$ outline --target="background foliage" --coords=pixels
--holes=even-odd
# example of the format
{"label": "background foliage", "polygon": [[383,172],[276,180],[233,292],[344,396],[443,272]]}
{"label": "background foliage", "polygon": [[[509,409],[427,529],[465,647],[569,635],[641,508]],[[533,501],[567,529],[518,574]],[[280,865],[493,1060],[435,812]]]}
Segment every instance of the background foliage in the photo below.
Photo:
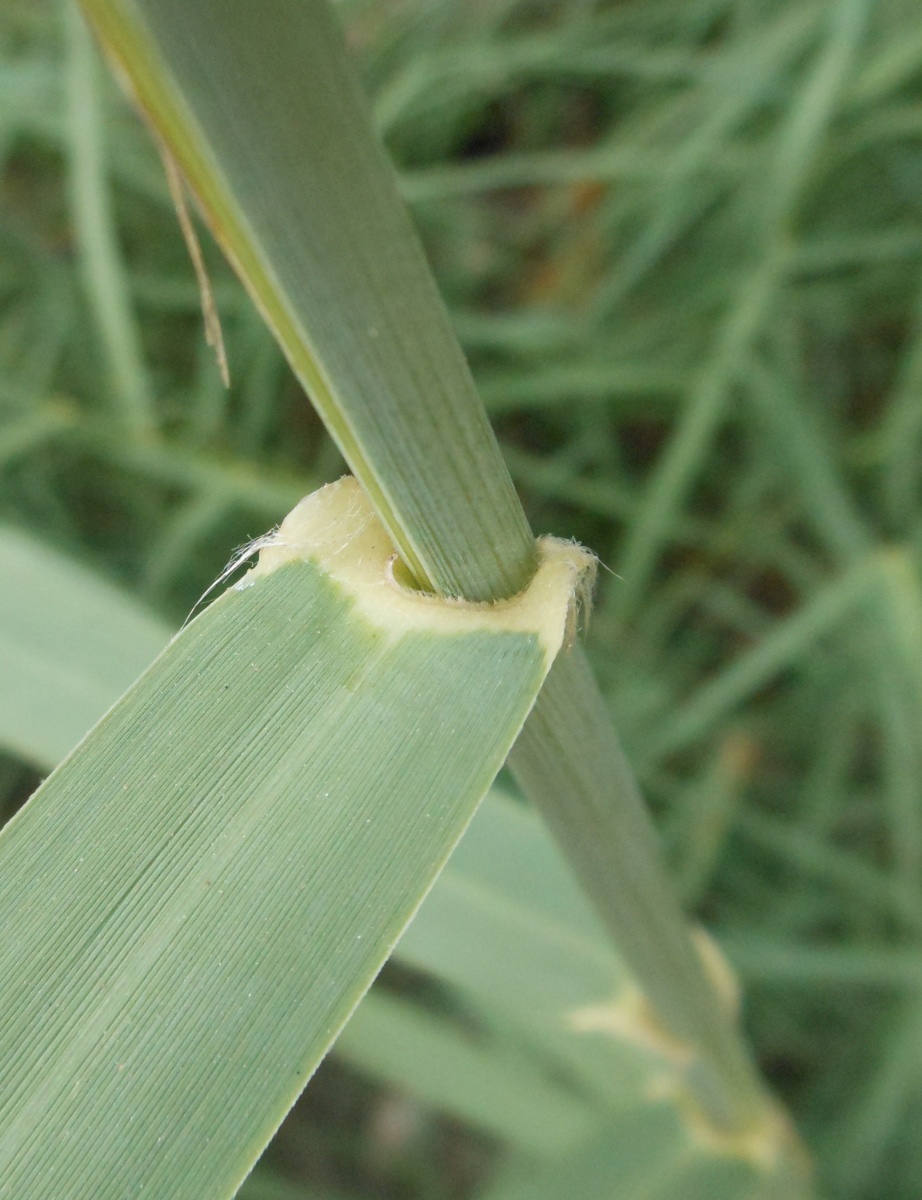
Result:
{"label": "background foliage", "polygon": [[[387,143],[534,526],[591,544],[615,574],[603,574],[588,645],[664,836],[687,907],[717,933],[746,986],[746,1022],[764,1068],[816,1150],[827,1196],[912,1198],[922,1189],[922,964],[918,944],[922,921],[922,593],[919,580],[922,423],[922,16],[911,0],[583,0],[348,2],[340,6]],[[49,0],[6,0],[0,25],[0,518],[62,549],[178,625],[238,544],[277,521],[304,493],[341,472],[341,463],[244,296],[211,246],[205,249],[227,343],[233,386],[225,392],[202,334],[198,292],[154,148],[106,74],[81,55],[60,7]],[[290,1179],[344,1193],[466,1197],[487,1173],[495,1149],[478,1136],[332,1062],[270,1151]],[[0,786],[8,813],[33,787],[35,766],[12,755],[0,759]],[[392,988],[428,985],[394,972]]]}

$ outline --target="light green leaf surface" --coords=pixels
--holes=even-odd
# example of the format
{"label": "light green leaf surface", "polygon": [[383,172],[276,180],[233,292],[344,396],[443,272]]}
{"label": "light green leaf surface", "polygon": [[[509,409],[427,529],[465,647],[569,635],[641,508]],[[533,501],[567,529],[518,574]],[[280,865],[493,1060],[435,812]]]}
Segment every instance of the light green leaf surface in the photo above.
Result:
{"label": "light green leaf surface", "polygon": [[[617,960],[555,848],[534,815],[497,793],[491,795],[397,954],[404,961],[458,982],[467,997],[540,1035],[558,1037],[559,1008],[552,1001],[566,979],[571,1002],[609,990],[617,977]],[[49,771],[111,704],[168,639],[168,630],[131,598],[24,533],[2,531],[0,545],[11,570],[0,579],[0,639],[6,658],[0,677],[0,743],[15,751],[28,746],[31,761]],[[600,1117],[539,1068],[541,1054],[514,1050],[507,1039],[471,1038],[451,1022],[398,999],[370,994],[337,1040],[336,1053],[360,1070],[400,1088],[517,1146],[556,1153]],[[574,1071],[584,1055],[561,1051],[563,1065]],[[567,920],[583,952],[568,949]],[[31,669],[11,671],[13,650]],[[467,953],[451,953],[457,943],[469,945]],[[534,1020],[539,1012],[546,1015],[545,1030]]]}
{"label": "light green leaf surface", "polygon": [[0,902],[8,916],[0,949],[0,1061],[4,1062],[0,1150],[0,1196],[52,1195],[63,1176],[71,1198],[231,1196],[369,984],[458,838],[519,729],[563,637],[577,562],[568,547],[552,551],[524,596],[500,606],[447,604],[388,583],[390,544],[352,482],[325,489],[291,517],[255,569],[189,626],[5,829],[0,842]]}
{"label": "light green leaf surface", "polygon": [[135,600],[23,532],[0,527],[0,716],[0,747],[45,769],[53,768],[166,645],[170,631]]}
{"label": "light green leaf surface", "polygon": [[[0,640],[4,663],[0,675],[0,744],[49,772],[170,639],[167,627],[145,612],[140,603],[25,533],[1,530],[0,549],[10,569],[0,577]],[[451,1020],[419,1009],[407,1000],[373,992],[366,997],[337,1042],[335,1053],[358,1069],[515,1145],[551,1153],[560,1150],[590,1126],[596,1114],[542,1070],[533,1054],[500,1038],[472,1037]],[[531,814],[497,793],[472,828],[482,832],[466,839],[462,863],[451,865],[446,886],[453,890],[457,875],[470,871],[474,886],[483,875],[505,885],[519,904],[534,898],[556,914],[558,909],[595,929],[592,916],[549,839]],[[552,967],[556,947],[536,937],[532,952],[539,960],[525,967],[510,998],[511,1007],[526,1011],[534,994],[533,982]],[[497,945],[497,962],[508,963],[515,945],[488,931],[484,945]],[[421,921],[418,935],[439,943],[438,916]],[[501,916],[477,911],[489,930]],[[602,933],[597,933],[602,955],[610,955]],[[452,907],[449,911],[463,922],[466,911]]]}

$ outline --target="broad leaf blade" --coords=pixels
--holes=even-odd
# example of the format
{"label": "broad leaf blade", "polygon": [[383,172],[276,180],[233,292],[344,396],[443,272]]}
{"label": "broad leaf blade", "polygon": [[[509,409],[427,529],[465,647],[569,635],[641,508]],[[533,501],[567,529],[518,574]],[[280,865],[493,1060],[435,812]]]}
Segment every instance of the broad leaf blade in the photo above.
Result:
{"label": "broad leaf blade", "polygon": [[63,1178],[70,1197],[224,1197],[233,1193],[357,1003],[453,847],[517,734],[563,635],[573,570],[566,567],[545,602],[546,572],[524,596],[501,609],[455,605],[402,592],[386,581],[387,540],[357,489],[338,484],[339,510],[311,509],[314,532],[324,548],[289,549],[303,534],[283,527],[277,562],[266,562],[189,626],[6,828],[0,841],[0,903],[7,915],[0,955],[0,1061],[4,1062],[0,1180],[10,1196],[53,1194]]}
{"label": "broad leaf blade", "polygon": [[[168,642],[171,631],[136,600],[23,531],[0,529],[0,551],[7,569],[0,576],[0,744],[50,772]],[[555,1154],[600,1117],[542,1068],[544,1051],[537,1055],[504,1036],[475,1036],[446,1016],[423,1012],[409,1000],[372,991],[363,1001],[336,1043],[335,1053],[357,1069],[514,1145]],[[451,862],[434,887],[436,894],[460,872],[482,881],[484,874],[524,904],[532,897],[546,907],[569,884],[568,907],[592,922],[578,889],[565,877],[563,863],[531,814],[497,794],[490,796]],[[526,962],[510,1005],[518,1015],[534,1012],[534,968]],[[525,948],[487,931],[477,944],[498,949],[486,973],[505,966]],[[537,943],[536,952],[548,968],[554,965],[555,945]],[[437,927],[425,940],[436,945],[459,937],[449,924],[442,939]],[[421,935],[431,924],[424,905],[415,923]],[[603,935],[598,934],[603,954],[609,954]],[[486,915],[492,924],[498,914],[490,910]],[[554,923],[562,915],[553,907]]]}

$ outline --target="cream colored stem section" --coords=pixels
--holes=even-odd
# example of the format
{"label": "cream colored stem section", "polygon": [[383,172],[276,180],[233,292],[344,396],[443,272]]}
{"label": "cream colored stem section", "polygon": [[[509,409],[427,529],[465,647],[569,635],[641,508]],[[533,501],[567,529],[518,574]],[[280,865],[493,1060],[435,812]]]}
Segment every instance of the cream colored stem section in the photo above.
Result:
{"label": "cream colored stem section", "polygon": [[547,669],[574,626],[578,604],[589,593],[595,571],[596,557],[577,544],[548,537],[539,540],[539,567],[528,587],[517,596],[493,602],[470,602],[412,590],[400,584],[395,574],[397,553],[389,536],[355,478],[347,476],[305,497],[275,531],[255,544],[260,559],[236,587],[242,588],[291,561],[315,560],[354,601],[358,613],[396,639],[408,632],[426,630],[442,634],[507,631],[535,634],[544,650]]}

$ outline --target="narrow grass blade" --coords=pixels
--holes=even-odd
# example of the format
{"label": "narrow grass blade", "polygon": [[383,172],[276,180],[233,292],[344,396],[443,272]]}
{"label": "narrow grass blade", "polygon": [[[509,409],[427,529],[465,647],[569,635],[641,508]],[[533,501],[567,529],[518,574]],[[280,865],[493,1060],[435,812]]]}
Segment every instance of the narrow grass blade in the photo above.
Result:
{"label": "narrow grass blade", "polygon": [[68,90],[70,120],[68,129],[71,155],[71,191],[73,222],[89,305],[93,312],[110,377],[113,410],[125,434],[132,438],[154,438],[157,433],[157,421],[149,378],[144,363],[139,330],[132,307],[127,276],[115,238],[103,151],[104,139],[98,94],[98,59],[89,33],[77,7],[69,4],[64,9],[70,54]]}
{"label": "narrow grass blade", "polygon": [[770,1176],[739,1159],[721,1158],[704,1141],[695,1138],[670,1105],[647,1103],[624,1115],[573,1154],[551,1165],[526,1161],[522,1155],[513,1160],[495,1185],[487,1190],[482,1200],[565,1200],[577,1196],[582,1200],[803,1200],[807,1194],[802,1183]]}
{"label": "narrow grass blade", "polygon": [[865,603],[878,572],[877,564],[872,557],[845,571],[778,626],[759,645],[740,657],[721,674],[703,686],[664,726],[651,749],[651,759],[660,759],[685,747],[711,729],[739,704],[798,658],[804,647],[833,630],[844,618],[853,616],[856,608]]}
{"label": "narrow grass blade", "polygon": [[326,4],[296,0],[265,0],[258,8],[215,0],[88,0],[85,9],[115,61],[127,72],[139,102],[179,163],[223,248],[240,273],[418,582],[475,600],[513,594],[523,587],[534,568],[533,540],[412,224],[397,199],[391,166],[371,133],[365,102],[346,63],[342,34]]}

